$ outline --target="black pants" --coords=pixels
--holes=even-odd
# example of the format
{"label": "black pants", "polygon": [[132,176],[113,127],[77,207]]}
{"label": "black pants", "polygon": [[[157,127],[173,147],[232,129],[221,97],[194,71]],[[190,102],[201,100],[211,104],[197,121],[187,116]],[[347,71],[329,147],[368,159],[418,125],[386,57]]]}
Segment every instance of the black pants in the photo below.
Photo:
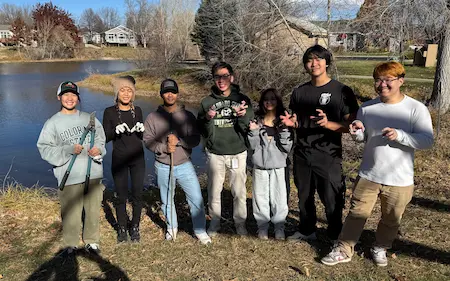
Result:
{"label": "black pants", "polygon": [[128,197],[128,173],[130,173],[131,179],[131,195],[130,199],[133,208],[131,221],[132,225],[139,225],[142,208],[143,205],[142,200],[143,185],[145,173],[145,164],[144,155],[142,152],[142,157],[138,157],[129,162],[125,159],[121,157],[113,157],[112,162],[112,173],[116,192],[118,197],[118,201],[116,208],[117,219],[119,226],[127,228],[128,216],[126,212],[126,204]]}
{"label": "black pants", "polygon": [[335,158],[325,154],[318,154],[320,155],[309,156],[308,159],[300,155],[294,155],[294,181],[298,191],[300,218],[299,231],[305,235],[309,235],[316,231],[316,227],[317,217],[314,197],[316,189],[321,201],[324,205],[328,223],[327,234],[330,239],[337,240],[342,227],[342,212],[344,207],[345,185],[342,177],[341,158]]}

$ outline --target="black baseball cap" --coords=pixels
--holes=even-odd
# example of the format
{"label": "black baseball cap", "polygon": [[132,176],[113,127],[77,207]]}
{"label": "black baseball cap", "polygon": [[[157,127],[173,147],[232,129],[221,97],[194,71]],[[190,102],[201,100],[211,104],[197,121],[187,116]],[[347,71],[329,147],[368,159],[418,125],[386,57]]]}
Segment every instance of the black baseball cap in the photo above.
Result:
{"label": "black baseball cap", "polygon": [[171,79],[166,79],[162,81],[160,89],[160,95],[163,95],[164,93],[171,92],[177,94],[179,91],[178,86],[175,80]]}
{"label": "black baseball cap", "polygon": [[79,93],[78,86],[74,83],[70,81],[65,81],[60,84],[57,90],[57,96],[59,96],[67,92],[71,92],[76,94],[79,95]]}

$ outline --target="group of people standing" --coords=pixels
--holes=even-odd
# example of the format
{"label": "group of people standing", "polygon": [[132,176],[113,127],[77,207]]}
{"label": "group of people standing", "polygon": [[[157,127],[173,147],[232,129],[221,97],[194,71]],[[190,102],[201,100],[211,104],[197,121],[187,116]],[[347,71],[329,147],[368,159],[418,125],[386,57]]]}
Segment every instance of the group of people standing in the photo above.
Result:
{"label": "group of people standing", "polygon": [[[268,239],[270,221],[274,226],[275,239],[285,240],[284,226],[288,212],[289,182],[289,155],[293,147],[293,176],[298,192],[300,221],[297,232],[286,238],[293,240],[315,240],[317,217],[314,197],[317,192],[324,206],[328,224],[327,235],[333,246],[332,251],[322,259],[322,263],[329,265],[350,261],[358,239],[378,197],[381,201],[382,216],[376,234],[376,243],[372,249],[373,259],[378,266],[387,266],[386,249],[390,248],[396,236],[402,215],[413,194],[413,172],[414,150],[430,148],[433,142],[433,132],[430,114],[423,104],[401,93],[400,88],[404,84],[405,69],[397,62],[382,63],[373,70],[374,88],[379,96],[359,106],[355,95],[350,87],[330,78],[327,72],[332,62],[332,53],[317,44],[307,49],[303,57],[303,64],[312,80],[295,88],[291,96],[288,110],[284,107],[280,93],[273,88],[263,90],[255,113],[250,99],[235,85],[233,68],[225,62],[215,63],[212,68],[214,83],[210,94],[201,101],[197,118],[177,102],[179,91],[176,81],[169,79],[162,81],[160,91],[163,104],[143,119],[142,110],[133,104],[136,89],[133,77],[125,76],[114,79],[114,105],[104,110],[103,126],[95,119],[95,140],[78,143],[89,118],[89,114],[77,110],[76,106],[80,100],[78,88],[73,82],[62,82],[56,95],[61,102],[61,110],[46,122],[37,143],[42,158],[54,166],[55,176],[60,184],[73,156],[75,161],[64,189],[59,192],[63,225],[63,242],[69,255],[77,248],[83,208],[84,215],[83,240],[88,251],[99,254],[99,211],[102,199],[102,158],[106,153],[105,142],[113,141],[112,170],[118,201],[116,205],[118,242],[140,240],[139,224],[142,210],[142,195],[145,166],[143,145],[155,154],[155,169],[166,225],[165,240],[176,240],[178,230],[177,214],[174,204],[174,191],[176,181],[185,192],[190,211],[195,235],[202,244],[209,244],[221,228],[221,196],[227,170],[233,198],[233,218],[237,235],[247,235],[247,159],[249,155],[253,166],[252,181],[252,207],[260,239]],[[358,142],[365,142],[362,164],[354,187],[349,214],[343,225],[342,216],[345,199],[345,182],[342,172],[342,133],[349,133]],[[207,230],[204,203],[196,172],[190,160],[192,149],[200,143],[202,136],[207,157],[208,179],[208,212],[211,219]],[[94,158],[89,188],[84,188],[86,165],[88,158]],[[126,209],[128,194],[128,173],[131,178],[131,199],[133,210],[130,224]]]}

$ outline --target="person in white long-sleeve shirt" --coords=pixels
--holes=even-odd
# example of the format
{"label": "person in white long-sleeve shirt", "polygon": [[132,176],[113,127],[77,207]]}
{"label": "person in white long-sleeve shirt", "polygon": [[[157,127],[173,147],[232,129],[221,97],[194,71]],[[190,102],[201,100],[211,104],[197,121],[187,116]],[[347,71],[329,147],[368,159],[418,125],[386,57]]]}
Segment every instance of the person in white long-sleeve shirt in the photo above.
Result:
{"label": "person in white long-sleeve shirt", "polygon": [[354,140],[358,142],[365,142],[362,162],[359,171],[359,175],[354,187],[350,210],[338,240],[329,254],[320,261],[327,265],[334,265],[338,263],[349,262],[354,252],[354,247],[363,231],[364,225],[372,210],[378,198],[380,198],[382,215],[376,231],[376,242],[371,251],[372,257],[377,266],[387,266],[386,249],[390,248],[397,234],[401,219],[407,205],[412,199],[414,187],[414,150],[419,149],[429,149],[433,143],[433,132],[431,116],[425,105],[420,102],[401,93],[400,88],[404,84],[405,69],[399,62],[386,62],[378,65],[373,72],[375,90],[379,97],[364,103],[358,111],[357,118],[350,126],[350,132]]}

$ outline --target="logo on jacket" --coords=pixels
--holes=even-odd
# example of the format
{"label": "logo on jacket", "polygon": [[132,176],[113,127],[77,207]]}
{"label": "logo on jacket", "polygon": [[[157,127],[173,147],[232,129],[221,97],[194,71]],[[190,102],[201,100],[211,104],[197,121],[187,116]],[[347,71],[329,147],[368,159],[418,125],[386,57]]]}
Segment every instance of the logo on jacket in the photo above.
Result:
{"label": "logo on jacket", "polygon": [[224,117],[228,117],[232,116],[233,111],[232,110],[231,108],[227,107],[228,108],[223,108],[221,111],[221,115]]}
{"label": "logo on jacket", "polygon": [[329,103],[331,99],[331,93],[321,93],[320,99],[319,100],[319,104],[321,105],[325,105]]}

